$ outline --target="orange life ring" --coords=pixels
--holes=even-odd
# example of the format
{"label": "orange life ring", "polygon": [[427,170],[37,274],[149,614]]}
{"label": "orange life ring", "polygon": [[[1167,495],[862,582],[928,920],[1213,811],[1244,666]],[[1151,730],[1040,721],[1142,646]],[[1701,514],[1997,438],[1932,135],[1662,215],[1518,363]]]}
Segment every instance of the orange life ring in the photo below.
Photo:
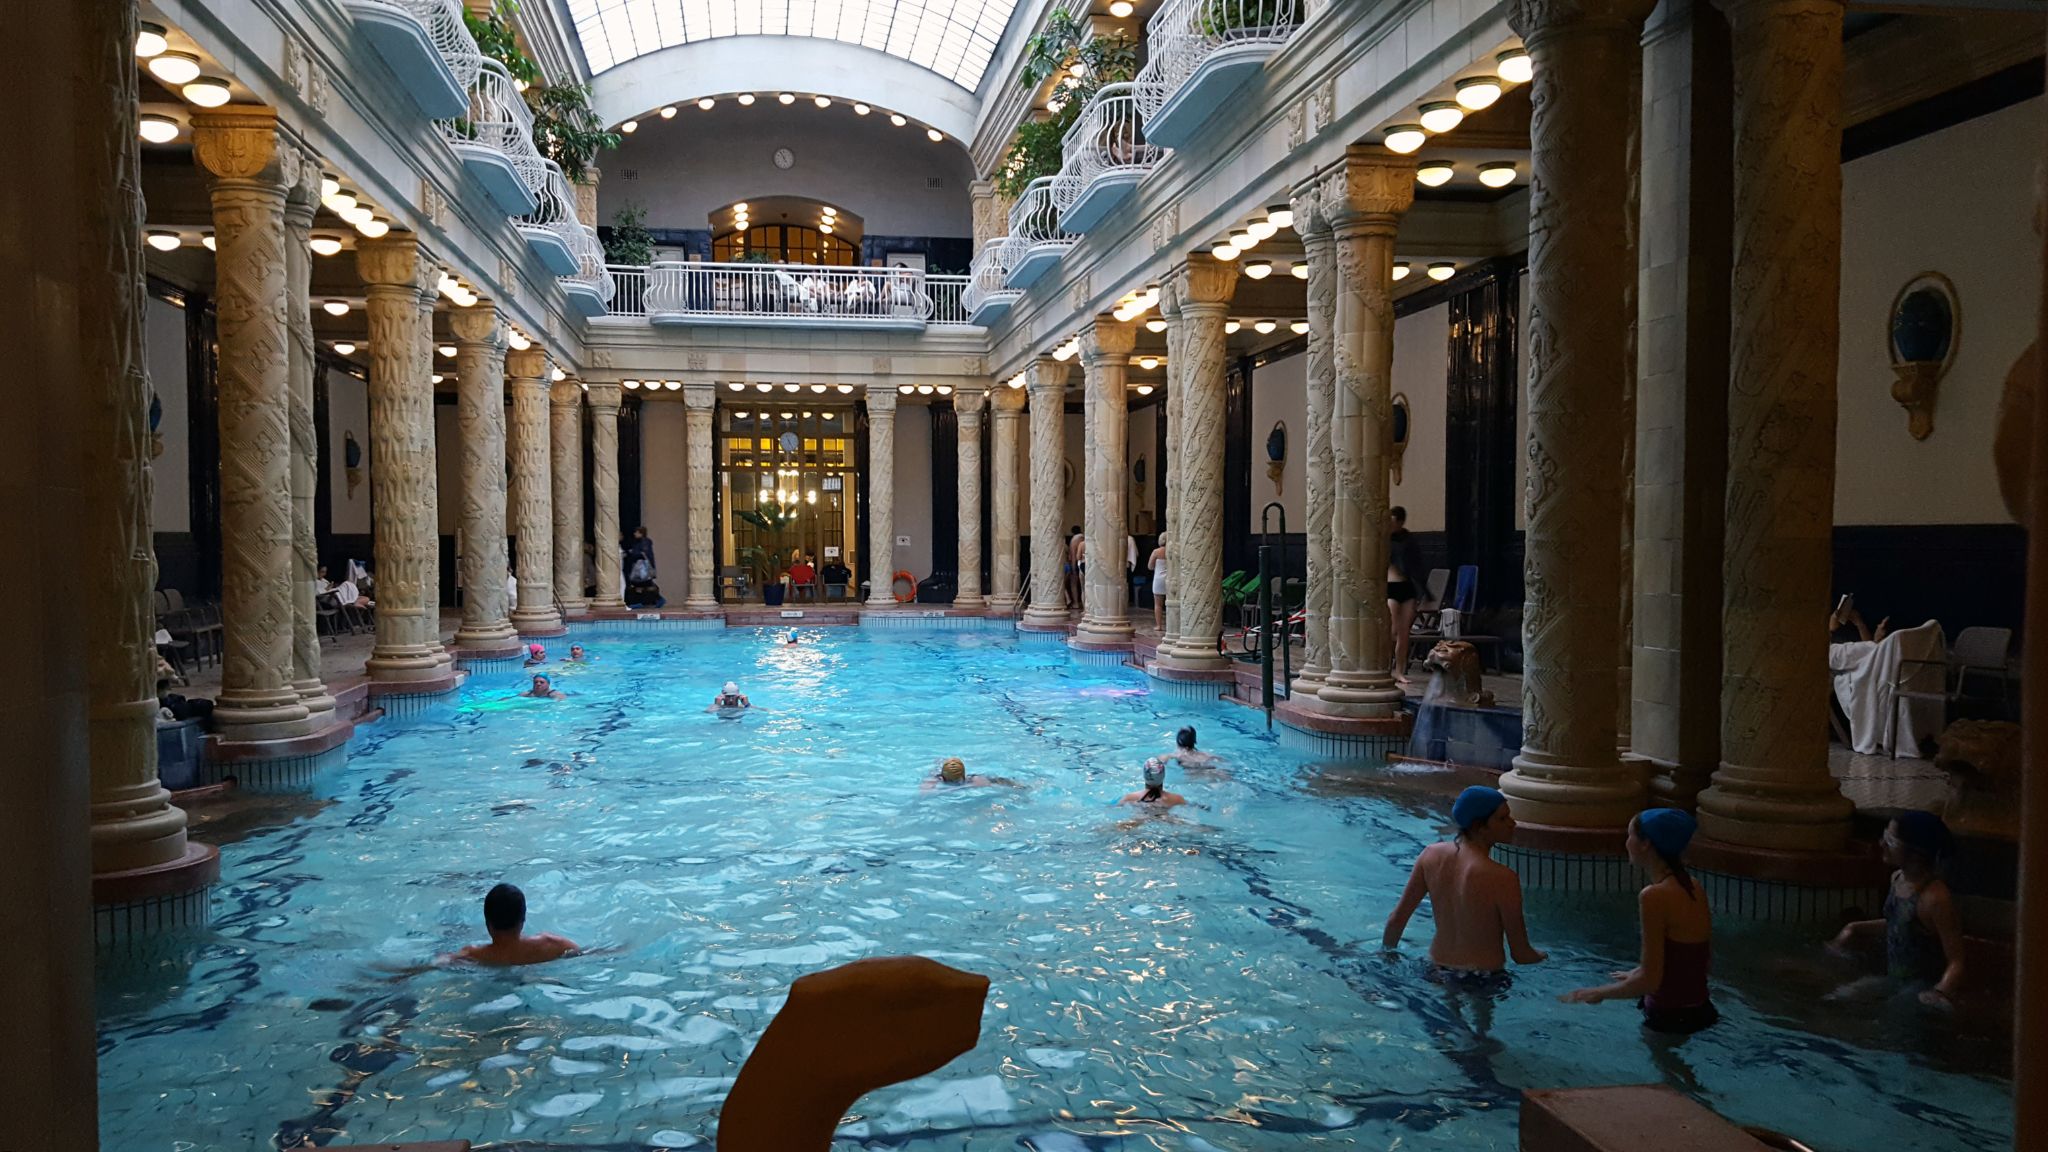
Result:
{"label": "orange life ring", "polygon": [[[917,593],[917,580],[909,571],[899,570],[892,576],[892,594],[897,603],[908,603],[914,601]],[[899,583],[906,583],[910,586],[907,593],[895,591],[895,586]]]}

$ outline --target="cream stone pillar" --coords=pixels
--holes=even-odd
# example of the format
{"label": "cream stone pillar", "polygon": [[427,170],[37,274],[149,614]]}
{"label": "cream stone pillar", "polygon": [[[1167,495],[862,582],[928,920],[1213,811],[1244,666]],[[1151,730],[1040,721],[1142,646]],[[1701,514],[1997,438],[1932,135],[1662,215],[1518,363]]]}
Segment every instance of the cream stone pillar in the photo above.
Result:
{"label": "cream stone pillar", "polygon": [[1838,0],[1728,0],[1735,97],[1733,314],[1726,519],[1721,764],[1699,801],[1701,831],[1713,839],[1763,848],[1831,851],[1845,843],[1852,807],[1829,774],[1825,717],[1830,689],[1825,632],[1811,621],[1830,593],[1839,327],[1843,4]]}
{"label": "cream stone pillar", "polygon": [[620,611],[624,609],[621,563],[619,510],[618,419],[623,394],[618,382],[588,382],[586,398],[591,413],[592,433],[591,441],[595,560],[596,597],[590,608],[599,611]]}
{"label": "cream stone pillar", "polygon": [[1180,670],[1212,670],[1227,667],[1229,661],[1217,652],[1222,626],[1223,443],[1225,434],[1225,377],[1228,360],[1224,325],[1238,275],[1237,266],[1200,253],[1173,271],[1181,315],[1179,347],[1179,387],[1182,397],[1177,413],[1180,430],[1170,442],[1180,449],[1177,473],[1179,482],[1170,552],[1176,557],[1169,578],[1169,595],[1179,602],[1178,630],[1170,648],[1162,645],[1156,662]]}
{"label": "cream stone pillar", "polygon": [[539,347],[509,352],[506,358],[507,388],[512,401],[508,440],[512,454],[510,511],[517,550],[517,603],[511,611],[511,622],[523,634],[555,634],[562,629],[562,620],[554,602],[554,549],[550,467],[549,398],[546,355]]}
{"label": "cream stone pillar", "polygon": [[1169,649],[1179,634],[1179,590],[1175,567],[1179,544],[1175,529],[1181,497],[1181,460],[1182,398],[1185,391],[1181,363],[1184,327],[1176,278],[1168,276],[1161,282],[1158,309],[1166,325],[1165,389],[1160,416],[1166,423],[1165,458],[1161,463],[1165,475],[1164,498],[1160,516],[1161,532],[1167,546],[1165,561],[1168,589],[1161,633],[1154,654]]}
{"label": "cream stone pillar", "polygon": [[216,247],[221,483],[223,674],[214,716],[220,734],[230,739],[274,739],[303,735],[311,729],[308,708],[295,687],[292,649],[294,537],[291,474],[288,285],[284,212],[287,192],[298,181],[302,160],[297,147],[280,136],[274,110],[238,106],[193,116],[195,158],[210,175]]}
{"label": "cream stone pillar", "polygon": [[1289,690],[1289,698],[1314,699],[1326,680],[1332,595],[1332,529],[1336,482],[1330,417],[1335,403],[1335,372],[1333,347],[1337,286],[1335,238],[1322,206],[1318,183],[1310,181],[1295,190],[1291,202],[1296,231],[1303,244],[1309,271],[1306,292],[1308,322],[1305,397],[1305,525],[1306,557],[1304,662]]}
{"label": "cream stone pillar", "polygon": [[894,608],[896,603],[893,592],[894,552],[894,474],[896,393],[884,383],[868,388],[866,399],[869,427],[868,501],[869,509],[869,553],[866,559],[870,591],[866,606],[870,608]]}
{"label": "cream stone pillar", "polygon": [[1129,647],[1134,632],[1129,619],[1129,583],[1125,571],[1128,512],[1128,415],[1126,381],[1129,358],[1135,346],[1135,326],[1100,315],[1081,334],[1084,380],[1086,443],[1084,456],[1085,528],[1090,561],[1084,591],[1084,614],[1073,638],[1078,645],[1091,648]]}
{"label": "cream stone pillar", "polygon": [[1023,388],[997,387],[990,396],[994,412],[994,439],[990,486],[992,543],[992,592],[987,601],[990,611],[1003,615],[1016,615],[1023,603],[1018,552],[1017,485],[1019,443],[1027,394]]}
{"label": "cream stone pillar", "polygon": [[720,607],[715,597],[715,578],[718,555],[712,516],[716,386],[709,383],[688,383],[683,390],[686,413],[686,462],[689,476],[688,505],[688,591],[686,609],[709,612]]}
{"label": "cream stone pillar", "polygon": [[1064,504],[1065,401],[1068,365],[1049,356],[1039,356],[1026,367],[1031,426],[1030,464],[1031,482],[1031,583],[1028,606],[1019,624],[1044,631],[1062,628],[1069,623],[1063,578],[1066,555],[1062,527]]}
{"label": "cream stone pillar", "polygon": [[505,586],[507,570],[504,339],[492,302],[483,302],[452,312],[449,318],[457,347],[458,416],[461,438],[461,572],[463,587],[463,614],[454,639],[458,647],[476,650],[504,649],[515,645],[518,636],[509,619]]}
{"label": "cream stone pillar", "polygon": [[437,596],[427,588],[437,569],[436,511],[430,482],[434,468],[432,383],[419,347],[431,343],[431,333],[420,333],[418,284],[420,264],[415,236],[393,232],[380,239],[359,241],[356,249],[358,270],[367,287],[368,338],[371,355],[369,391],[374,553],[376,558],[376,637],[366,669],[375,681],[423,680],[442,676],[447,659],[438,641]]}
{"label": "cream stone pillar", "polygon": [[424,409],[409,427],[412,437],[411,450],[418,465],[415,501],[419,522],[415,530],[423,545],[419,582],[422,608],[416,619],[417,642],[433,651],[444,675],[453,661],[443,641],[440,627],[441,595],[438,442],[434,399],[437,343],[433,316],[439,299],[439,270],[431,261],[422,259],[417,263],[415,283],[415,378],[424,398]]}
{"label": "cream stone pillar", "polygon": [[1394,315],[1391,292],[1394,240],[1400,217],[1413,201],[1414,161],[1372,146],[1354,145],[1322,184],[1320,209],[1331,230],[1330,249],[1335,267],[1334,299],[1329,306],[1331,395],[1329,422],[1334,488],[1330,514],[1331,562],[1328,666],[1315,698],[1319,709],[1356,717],[1390,716],[1399,711],[1403,693],[1395,683],[1385,588],[1388,559],[1389,460]]}
{"label": "cream stone pillar", "polygon": [[583,591],[584,550],[581,411],[583,396],[581,383],[572,377],[553,383],[550,393],[552,446],[551,450],[554,593],[559,610],[566,616],[588,615],[589,603]]}
{"label": "cream stone pillar", "polygon": [[311,261],[311,227],[318,206],[321,170],[310,158],[302,158],[296,180],[288,193],[285,210],[287,281],[286,313],[290,339],[288,362],[288,418],[290,438],[290,491],[293,514],[293,573],[292,685],[316,725],[331,721],[335,702],[323,683],[316,611],[317,549],[314,525],[318,450],[314,408],[315,356],[310,297]]}
{"label": "cream stone pillar", "polygon": [[1643,805],[1643,781],[1616,754],[1620,496],[1622,348],[1628,320],[1626,283],[1636,272],[1616,234],[1628,200],[1625,136],[1614,125],[1626,101],[1648,0],[1592,0],[1565,8],[1535,0],[1513,0],[1509,16],[1535,61],[1529,277],[1529,385],[1523,746],[1500,785],[1523,821],[1557,826],[1607,828],[1622,826]]}
{"label": "cream stone pillar", "polygon": [[957,427],[958,500],[958,552],[955,609],[979,611],[988,605],[982,594],[982,494],[981,463],[982,416],[986,393],[982,388],[956,388],[953,398]]}

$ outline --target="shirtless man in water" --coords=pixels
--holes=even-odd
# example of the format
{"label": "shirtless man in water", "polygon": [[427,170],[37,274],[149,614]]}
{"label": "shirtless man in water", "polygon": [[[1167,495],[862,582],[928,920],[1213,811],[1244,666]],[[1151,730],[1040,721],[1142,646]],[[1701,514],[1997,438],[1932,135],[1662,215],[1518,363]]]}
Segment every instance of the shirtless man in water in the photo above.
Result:
{"label": "shirtless man in water", "polygon": [[1515,827],[1503,794],[1494,788],[1475,786],[1464,789],[1453,806],[1453,818],[1460,831],[1454,841],[1431,844],[1419,855],[1399,903],[1384,929],[1383,948],[1397,949],[1408,922],[1426,895],[1432,902],[1436,930],[1430,949],[1434,979],[1447,984],[1495,989],[1505,985],[1509,956],[1518,964],[1537,964],[1547,957],[1529,943],[1519,879],[1513,871],[1489,858],[1492,845],[1511,841]]}
{"label": "shirtless man in water", "polygon": [[941,762],[937,774],[926,778],[922,786],[922,791],[932,791],[940,787],[972,787],[1002,785],[1014,787],[1014,781],[1001,777],[991,777],[979,774],[968,774],[964,761],[956,757],[949,757]]}
{"label": "shirtless man in water", "polygon": [[443,959],[468,962],[491,966],[514,966],[546,962],[579,952],[578,946],[567,938],[549,933],[522,935],[527,912],[524,893],[514,885],[500,882],[484,899],[484,917],[491,940],[488,944],[470,945]]}

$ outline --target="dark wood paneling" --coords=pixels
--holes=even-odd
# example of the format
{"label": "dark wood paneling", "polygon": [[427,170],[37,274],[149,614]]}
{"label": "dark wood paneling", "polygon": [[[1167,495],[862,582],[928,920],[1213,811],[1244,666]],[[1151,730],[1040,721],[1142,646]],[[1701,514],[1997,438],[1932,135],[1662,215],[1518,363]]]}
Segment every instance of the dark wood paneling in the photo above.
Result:
{"label": "dark wood paneling", "polygon": [[1842,593],[1855,593],[1858,610],[1872,626],[1888,615],[1894,628],[1910,627],[1937,618],[1951,641],[1962,628],[1983,625],[2019,629],[2023,615],[2025,564],[2025,533],[2015,524],[1955,524],[1939,525],[1836,526],[1833,533],[1834,575],[1830,604],[1813,606],[1818,619]]}
{"label": "dark wood paneling", "polygon": [[1521,566],[1509,562],[1509,542],[1514,533],[1517,404],[1520,389],[1517,371],[1518,288],[1524,261],[1513,257],[1491,261],[1471,271],[1468,289],[1449,298],[1449,317],[1444,486],[1448,568],[1470,563],[1480,567],[1479,607],[1488,608],[1522,600]]}
{"label": "dark wood paneling", "polygon": [[[931,577],[944,575],[956,588],[959,537],[958,524],[958,435],[957,414],[948,399],[930,406],[930,451],[932,542]],[[949,603],[953,597],[950,589],[944,598]]]}

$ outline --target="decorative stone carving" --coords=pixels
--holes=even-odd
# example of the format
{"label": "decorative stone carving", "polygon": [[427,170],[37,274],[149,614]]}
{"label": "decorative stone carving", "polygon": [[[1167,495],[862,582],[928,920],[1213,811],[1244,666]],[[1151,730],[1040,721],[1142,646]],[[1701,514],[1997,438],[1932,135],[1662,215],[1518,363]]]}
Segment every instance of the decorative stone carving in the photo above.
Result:
{"label": "decorative stone carving", "polygon": [[1305,101],[1288,106],[1286,112],[1287,134],[1287,148],[1290,153],[1299,149],[1305,144],[1308,138],[1308,107]]}
{"label": "decorative stone carving", "polygon": [[553,383],[551,390],[551,467],[553,488],[552,509],[554,540],[554,593],[559,610],[566,615],[587,615],[589,603],[583,592],[584,549],[581,384],[572,377]]}
{"label": "decorative stone carving", "polygon": [[1318,183],[1312,181],[1295,190],[1291,205],[1308,264],[1306,376],[1305,523],[1306,561],[1304,662],[1292,686],[1290,696],[1304,700],[1315,697],[1326,677],[1332,592],[1332,529],[1336,482],[1330,418],[1335,399],[1335,373],[1332,349],[1337,294],[1334,235],[1322,209]]}
{"label": "decorative stone carving", "polygon": [[1088,309],[1093,299],[1091,278],[1085,271],[1075,280],[1070,289],[1068,300],[1070,309],[1077,312],[1083,312]]}
{"label": "decorative stone carving", "polygon": [[1170,274],[1161,282],[1160,316],[1166,323],[1165,391],[1160,418],[1166,421],[1165,458],[1161,465],[1165,470],[1165,497],[1161,511],[1161,537],[1167,548],[1165,559],[1168,589],[1159,650],[1170,649],[1179,634],[1179,598],[1174,567],[1178,551],[1175,525],[1181,500],[1182,402],[1185,391],[1180,361],[1185,330],[1178,285]]}
{"label": "decorative stone carving", "polygon": [[318,558],[314,524],[318,452],[314,407],[315,354],[310,301],[311,255],[309,245],[311,227],[318,206],[321,171],[311,157],[301,154],[297,178],[288,192],[285,210],[286,310],[290,342],[288,358],[288,419],[291,450],[289,463],[293,529],[292,597],[293,601],[292,685],[314,722],[326,723],[336,704],[322,682],[316,607]]}
{"label": "decorative stone carving", "polygon": [[976,180],[970,186],[974,250],[978,253],[992,240],[1005,236],[1007,229],[1006,213],[992,181]]}
{"label": "decorative stone carving", "polygon": [[1127,465],[1128,423],[1126,380],[1129,358],[1135,346],[1136,326],[1100,316],[1080,334],[1085,372],[1086,450],[1084,454],[1085,521],[1089,560],[1084,591],[1084,615],[1075,635],[1076,642],[1096,649],[1130,644],[1132,635],[1128,609],[1129,582],[1125,575],[1126,537],[1129,533]]}
{"label": "decorative stone carving", "polygon": [[1830,687],[1822,629],[1796,626],[1803,605],[1824,603],[1830,593],[1839,341],[1843,5],[1837,0],[1733,0],[1725,5],[1733,47],[1735,159],[1729,441],[1725,559],[1721,764],[1698,801],[1701,831],[1716,840],[1772,849],[1833,850],[1844,844],[1852,808],[1829,773],[1826,731],[1813,721],[1827,711]]}
{"label": "decorative stone carving", "polygon": [[327,110],[330,86],[323,70],[308,48],[296,38],[287,37],[284,44],[283,75],[302,101],[315,112],[324,116]]}
{"label": "decorative stone carving", "polygon": [[521,286],[521,273],[516,264],[509,260],[501,260],[499,287],[503,298],[508,304],[517,302],[520,298]]}
{"label": "decorative stone carving", "polygon": [[[615,366],[615,354],[611,349],[599,347],[589,349],[591,368],[598,370],[612,370]],[[596,386],[593,381],[592,388]]]}
{"label": "decorative stone carving", "polygon": [[1017,481],[1021,428],[1027,395],[1026,390],[1001,387],[994,389],[990,398],[994,413],[994,440],[990,486],[992,545],[992,592],[988,599],[989,609],[1006,615],[1017,613],[1022,603],[1018,557]]}
{"label": "decorative stone carving", "polygon": [[1622,348],[1626,328],[1625,285],[1637,276],[1614,224],[1627,210],[1626,139],[1613,125],[1614,112],[1633,98],[1628,85],[1649,0],[1514,0],[1509,15],[1535,62],[1528,294],[1529,397],[1526,488],[1524,741],[1501,786],[1523,821],[1572,827],[1620,827],[1641,807],[1645,790],[1639,773],[1623,766],[1616,753],[1621,428]]}
{"label": "decorative stone carving", "polygon": [[686,362],[689,371],[693,373],[702,373],[708,369],[708,354],[702,351],[692,351],[687,353]]}
{"label": "decorative stone carving", "polygon": [[1228,355],[1223,328],[1238,276],[1238,266],[1200,253],[1172,271],[1181,318],[1178,354],[1168,358],[1180,362],[1177,384],[1182,396],[1178,411],[1178,488],[1170,553],[1175,559],[1169,578],[1170,595],[1179,603],[1172,648],[1161,647],[1156,662],[1179,669],[1211,670],[1227,666],[1217,649],[1222,627],[1223,446],[1225,431],[1225,377]]}
{"label": "decorative stone carving", "polygon": [[484,300],[471,307],[450,312],[449,320],[456,342],[458,420],[461,437],[461,573],[463,588],[463,618],[454,638],[458,647],[487,650],[511,645],[518,637],[509,619],[505,586],[507,573],[504,336],[493,304]]}
{"label": "decorative stone carving", "polygon": [[1062,525],[1064,502],[1064,423],[1067,365],[1046,355],[1034,359],[1026,369],[1031,415],[1030,475],[1031,481],[1031,585],[1028,605],[1021,622],[1026,626],[1048,629],[1063,627],[1069,620],[1062,577],[1065,560]]}
{"label": "decorative stone carving", "polygon": [[211,192],[216,244],[221,482],[223,677],[214,717],[223,734],[242,739],[286,738],[310,731],[309,711],[293,685],[293,510],[291,500],[289,342],[285,199],[300,176],[301,155],[279,132],[273,110],[242,107],[193,116],[195,158],[213,178]]}
{"label": "decorative stone carving", "polygon": [[1153,221],[1149,233],[1151,246],[1154,251],[1168,251],[1179,234],[1179,203],[1176,201],[1165,208]]}
{"label": "decorative stone carving", "polygon": [[573,181],[576,214],[578,222],[593,229],[598,226],[598,195],[601,171],[594,166],[586,166],[583,176]]}
{"label": "decorative stone carving", "polygon": [[981,578],[983,548],[981,527],[982,487],[981,467],[982,415],[986,394],[983,389],[962,387],[955,390],[953,402],[957,423],[957,463],[958,469],[957,530],[958,552],[955,609],[976,610],[985,607]]}
{"label": "decorative stone carving", "polygon": [[[892,358],[888,356],[875,356],[872,360],[872,372],[875,376],[886,377],[893,371]],[[879,388],[874,388],[869,390],[871,395],[878,393]],[[893,393],[891,393],[891,402],[893,405]],[[893,408],[890,409],[893,415]]]}
{"label": "decorative stone carving", "polygon": [[[686,408],[686,461],[688,472],[688,595],[685,607],[692,610],[715,610],[718,606],[715,596],[716,547],[712,520],[715,393],[713,384],[685,384],[683,395]],[[693,359],[704,354],[691,353]]]}
{"label": "decorative stone carving", "polygon": [[[422,217],[437,228],[446,228],[448,208],[447,198],[429,177],[422,176],[420,180],[419,207]],[[508,286],[517,282],[517,274],[501,275],[501,284]],[[503,273],[509,269],[500,269]]]}
{"label": "decorative stone carving", "polygon": [[415,282],[414,381],[424,398],[424,407],[411,428],[413,452],[418,456],[420,471],[416,488],[417,503],[412,513],[418,518],[411,532],[424,543],[419,581],[422,610],[415,620],[415,642],[433,653],[443,675],[453,661],[445,646],[440,631],[441,594],[438,448],[434,410],[436,340],[434,315],[439,296],[440,268],[429,259],[421,259],[416,265]]}
{"label": "decorative stone carving", "polygon": [[618,382],[589,382],[586,397],[591,416],[593,538],[596,596],[590,607],[604,612],[624,609],[620,548],[621,532],[619,517],[618,419],[622,395]]}
{"label": "decorative stone carving", "polygon": [[506,354],[507,389],[512,400],[508,440],[511,454],[511,520],[517,547],[518,602],[511,612],[511,622],[523,633],[553,632],[563,626],[553,601],[554,548],[550,462],[549,395],[546,354],[537,346]]}
{"label": "decorative stone carving", "polygon": [[[867,604],[869,608],[894,607],[893,585],[894,559],[894,475],[896,394],[885,381],[869,388],[866,397],[869,431],[868,493],[870,545],[867,565],[870,590]],[[887,364],[887,357],[877,357],[878,366]]]}

